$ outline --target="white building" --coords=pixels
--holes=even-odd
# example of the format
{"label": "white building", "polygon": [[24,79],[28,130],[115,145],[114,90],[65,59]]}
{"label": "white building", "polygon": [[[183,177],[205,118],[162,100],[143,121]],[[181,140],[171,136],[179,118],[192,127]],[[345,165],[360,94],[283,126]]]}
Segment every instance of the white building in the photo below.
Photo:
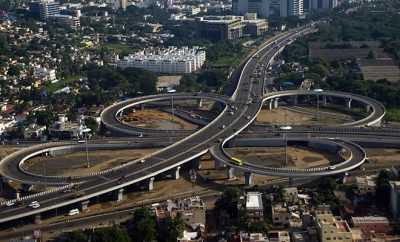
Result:
{"label": "white building", "polygon": [[303,0],[232,0],[232,10],[233,14],[244,15],[248,13],[257,13],[260,17],[265,18],[272,16],[280,17],[295,16],[301,16],[304,14],[303,7]]}
{"label": "white building", "polygon": [[195,71],[201,68],[204,63],[206,59],[206,53],[202,48],[198,47],[191,48],[185,47],[179,49],[176,47],[171,47],[164,49],[157,49],[153,48],[144,50],[130,55],[122,59],[117,62],[117,66],[123,69],[126,68],[132,67],[145,69],[153,72],[160,73],[179,74],[186,73],[190,73]]}
{"label": "white building", "polygon": [[262,194],[258,192],[247,192],[246,197],[246,203],[245,203],[247,215],[250,219],[255,220],[263,220],[263,213],[264,209],[262,199]]}
{"label": "white building", "polygon": [[48,69],[44,67],[39,66],[35,66],[37,67],[34,67],[33,74],[34,78],[41,79],[44,81],[54,81],[56,78],[56,71],[53,69]]}
{"label": "white building", "polygon": [[17,122],[15,118],[14,117],[4,118],[3,119],[0,115],[0,134],[3,134],[5,130],[6,131],[9,128],[13,127]]}

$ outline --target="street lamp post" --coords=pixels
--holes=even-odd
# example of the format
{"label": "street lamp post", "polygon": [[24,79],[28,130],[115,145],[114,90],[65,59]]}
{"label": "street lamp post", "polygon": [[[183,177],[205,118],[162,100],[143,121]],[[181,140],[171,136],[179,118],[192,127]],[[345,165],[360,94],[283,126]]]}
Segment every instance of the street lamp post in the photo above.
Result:
{"label": "street lamp post", "polygon": [[90,168],[89,154],[88,151],[88,132],[92,131],[91,130],[90,128],[85,128],[82,132],[84,133],[85,139],[85,143],[86,159],[86,168]]}
{"label": "street lamp post", "polygon": [[319,105],[320,107],[319,102],[320,93],[323,92],[323,89],[317,88],[319,89],[315,89],[312,91],[316,92],[317,96],[317,106],[316,119],[319,120]]}

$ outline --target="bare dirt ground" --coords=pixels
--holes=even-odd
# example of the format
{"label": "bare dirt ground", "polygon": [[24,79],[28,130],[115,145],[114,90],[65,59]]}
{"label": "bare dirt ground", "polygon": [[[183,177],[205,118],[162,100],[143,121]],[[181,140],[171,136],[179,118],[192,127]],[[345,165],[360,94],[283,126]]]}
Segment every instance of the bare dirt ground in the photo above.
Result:
{"label": "bare dirt ground", "polygon": [[158,149],[137,149],[133,150],[127,149],[121,150],[101,150],[89,153],[90,168],[86,168],[87,161],[85,152],[77,152],[61,156],[51,157],[36,157],[25,163],[25,169],[33,173],[50,175],[77,176],[108,169],[122,164],[129,161],[139,158],[156,151]]}
{"label": "bare dirt ground", "polygon": [[176,116],[172,117],[172,115],[168,113],[155,109],[146,109],[144,110],[139,110],[130,113],[123,118],[123,121],[130,125],[144,128],[161,129],[174,129],[193,130],[199,127],[194,124],[188,122]]}
{"label": "bare dirt ground", "polygon": [[8,155],[20,149],[20,148],[13,146],[4,145],[0,146],[0,159],[2,159]]}
{"label": "bare dirt ground", "polygon": [[251,162],[252,164],[261,166],[278,167],[293,167],[302,168],[322,166],[329,164],[329,161],[338,161],[337,157],[333,154],[328,153],[314,150],[307,147],[303,147],[289,146],[287,149],[288,159],[288,163],[289,164],[285,165],[285,149],[278,147],[245,147],[231,148],[227,150],[231,155],[247,162]]}
{"label": "bare dirt ground", "polygon": [[363,166],[378,167],[389,167],[394,165],[398,166],[400,159],[400,150],[398,149],[392,149],[372,148],[368,148],[366,149],[368,160],[368,162]]}
{"label": "bare dirt ground", "polygon": [[294,109],[283,107],[278,107],[277,109],[269,110],[263,108],[257,117],[256,122],[260,123],[271,124],[276,124],[299,125],[319,125],[323,124],[328,125],[339,124],[352,121],[355,119],[350,115],[336,112],[329,110],[320,109],[319,115],[317,117],[315,108],[302,108],[300,112],[294,110]]}

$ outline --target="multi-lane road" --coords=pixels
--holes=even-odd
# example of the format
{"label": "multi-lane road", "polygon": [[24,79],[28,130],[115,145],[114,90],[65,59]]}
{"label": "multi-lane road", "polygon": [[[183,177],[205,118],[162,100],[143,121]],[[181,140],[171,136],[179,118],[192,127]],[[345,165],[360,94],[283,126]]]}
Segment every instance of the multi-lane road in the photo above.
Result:
{"label": "multi-lane road", "polygon": [[[315,92],[303,93],[265,93],[265,84],[259,74],[263,69],[268,67],[279,52],[296,38],[307,33],[314,31],[314,26],[305,26],[288,31],[275,36],[266,42],[251,56],[241,65],[241,69],[233,74],[237,81],[236,88],[230,98],[213,94],[191,94],[187,93],[158,95],[137,98],[114,104],[103,111],[102,116],[103,125],[109,130],[135,136],[139,134],[144,134],[144,139],[156,139],[151,141],[160,142],[160,146],[170,144],[164,148],[139,160],[132,161],[120,167],[114,168],[104,172],[83,177],[48,177],[35,174],[30,174],[21,168],[21,163],[35,155],[41,155],[59,149],[75,147],[76,151],[83,148],[78,145],[66,144],[48,144],[32,147],[5,158],[0,162],[0,172],[5,177],[27,183],[60,184],[79,182],[79,192],[68,192],[55,190],[23,199],[28,203],[33,200],[40,201],[41,207],[34,209],[21,205],[0,208],[0,223],[2,223],[45,212],[56,208],[78,203],[111,192],[116,192],[125,187],[132,184],[145,181],[151,184],[155,176],[164,172],[179,168],[184,163],[193,162],[211,149],[223,151],[223,145],[252,124],[265,102],[285,96],[292,95],[317,95]],[[119,118],[125,109],[152,101],[168,100],[173,98],[178,99],[192,98],[215,100],[223,105],[223,109],[217,117],[199,130],[189,132],[185,131],[177,132],[148,130],[130,126],[123,123]],[[348,99],[364,102],[372,110],[366,119],[352,125],[374,124],[380,121],[384,114],[384,109],[382,105],[370,99],[345,93],[327,92],[318,92],[318,95],[339,96]],[[340,145],[351,151],[353,156],[359,158],[357,164],[361,164],[365,158],[365,153],[354,143],[339,140]],[[109,147],[116,144],[91,144],[92,148]],[[289,176],[299,171],[291,170],[279,175]],[[337,165],[337,169],[341,171],[354,168],[354,163],[352,165],[343,170],[341,165]],[[221,159],[229,166],[233,165],[231,159]],[[331,167],[325,174],[335,173],[336,168]],[[253,167],[249,172],[257,172],[261,169]],[[166,134],[170,134],[170,139],[165,139]],[[247,169],[247,167],[236,167],[240,168]]]}

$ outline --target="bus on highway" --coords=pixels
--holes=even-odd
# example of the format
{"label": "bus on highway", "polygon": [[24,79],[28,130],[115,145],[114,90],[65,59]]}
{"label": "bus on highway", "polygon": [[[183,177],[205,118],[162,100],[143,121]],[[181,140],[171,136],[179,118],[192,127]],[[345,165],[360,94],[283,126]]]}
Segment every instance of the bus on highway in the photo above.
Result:
{"label": "bus on highway", "polygon": [[231,157],[231,158],[234,162],[235,164],[240,166],[244,164],[243,163],[242,160],[239,159],[235,157]]}

